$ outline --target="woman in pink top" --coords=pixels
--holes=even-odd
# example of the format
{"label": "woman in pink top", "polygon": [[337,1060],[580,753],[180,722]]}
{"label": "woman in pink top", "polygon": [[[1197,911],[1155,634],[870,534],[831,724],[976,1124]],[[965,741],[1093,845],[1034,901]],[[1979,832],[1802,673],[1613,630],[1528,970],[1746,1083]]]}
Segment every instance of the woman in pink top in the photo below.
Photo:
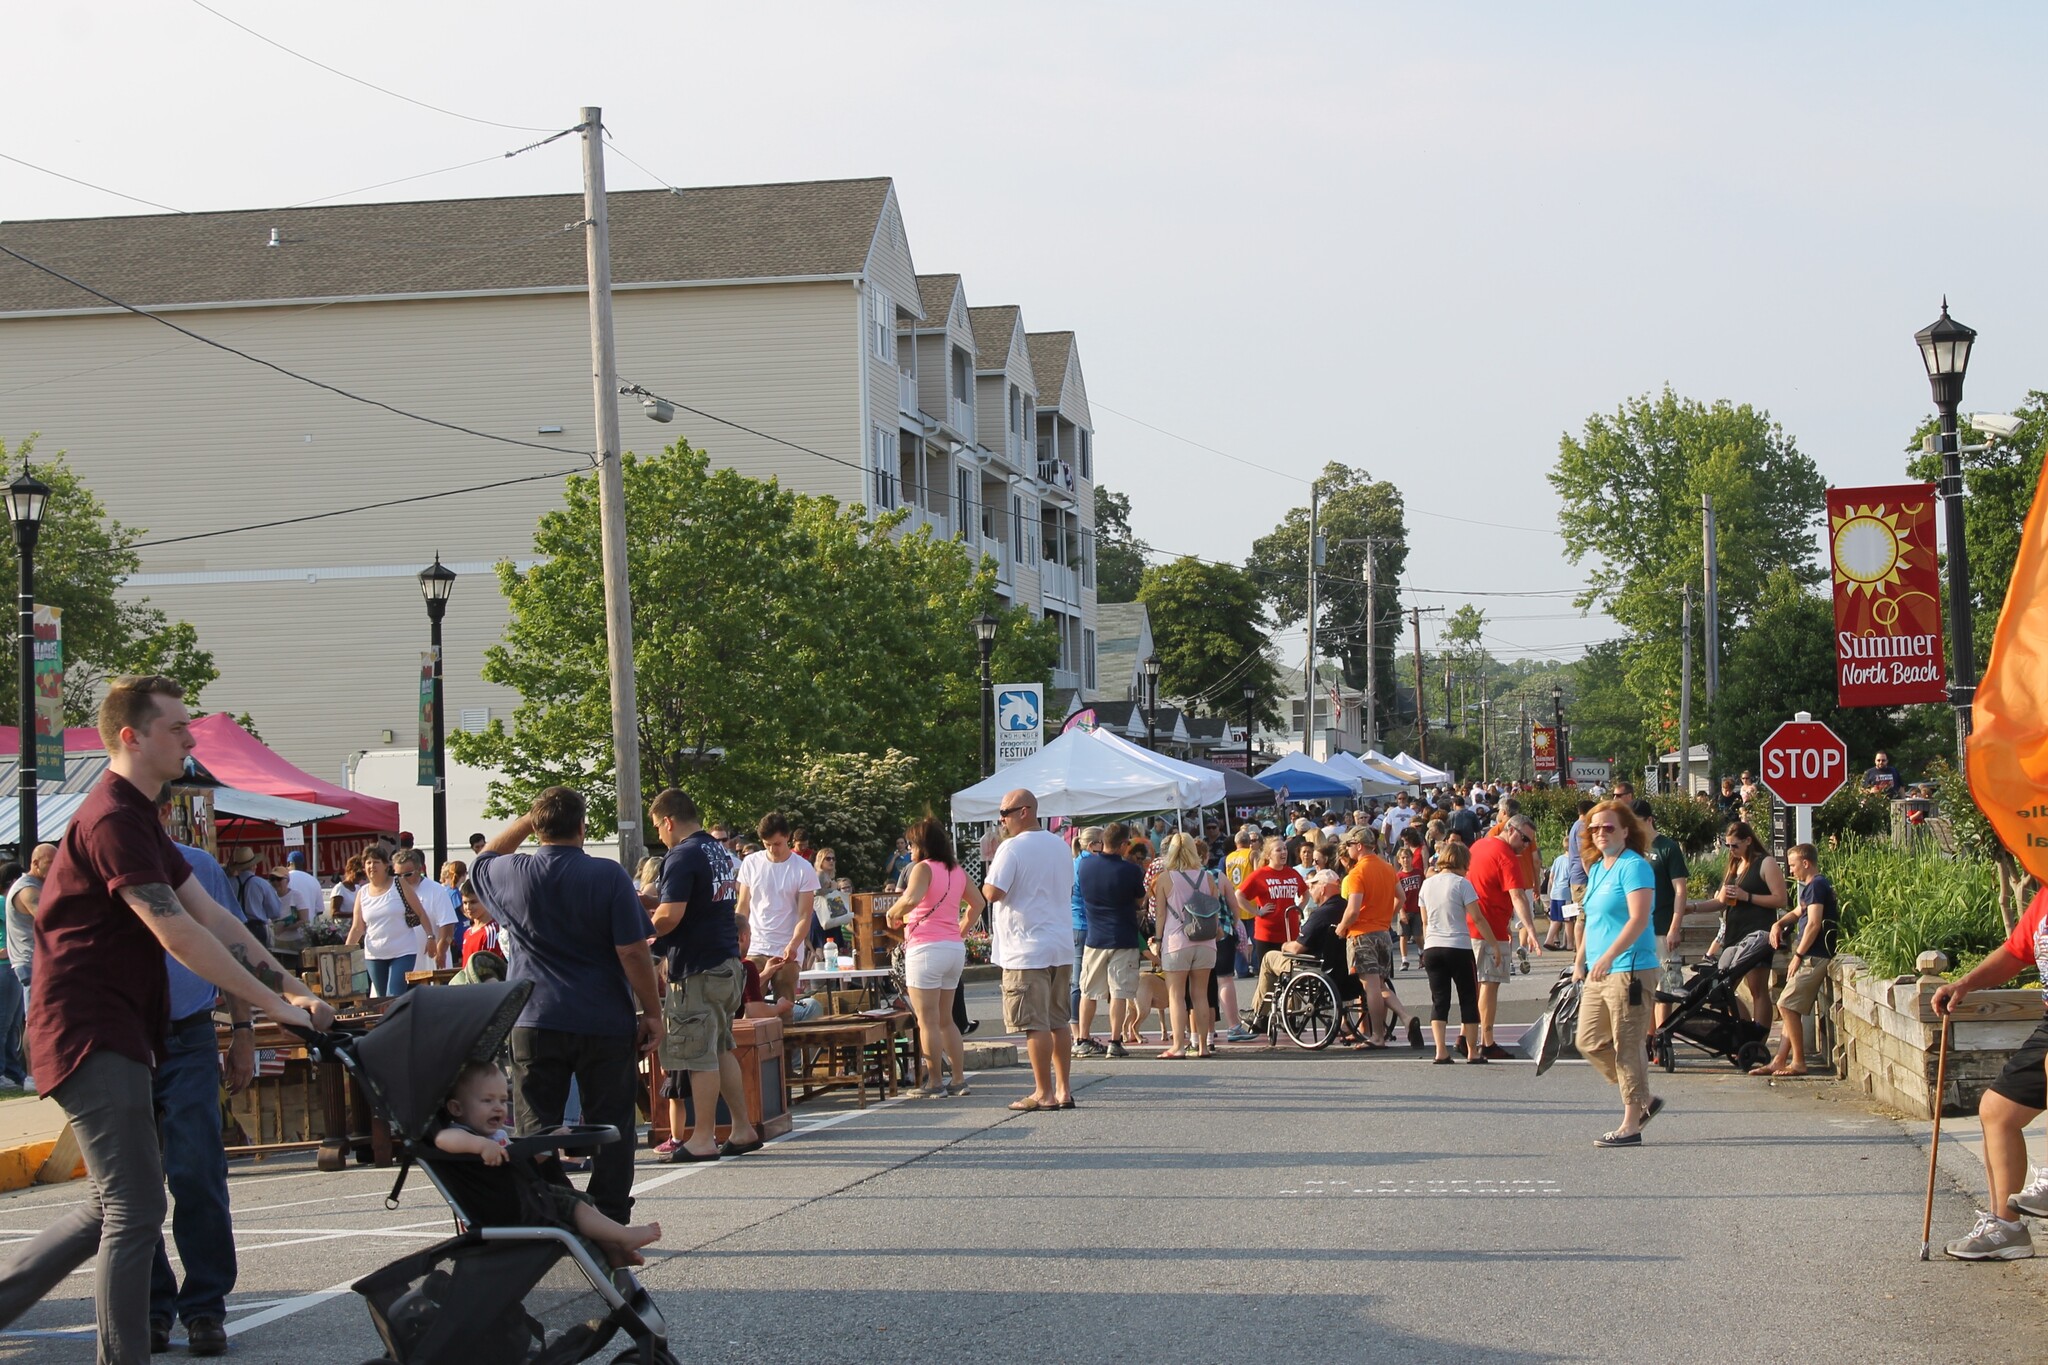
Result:
{"label": "woman in pink top", "polygon": [[[887,914],[888,924],[904,931],[906,983],[918,1025],[925,1070],[924,1085],[910,1093],[919,1098],[967,1094],[962,1036],[953,1017],[953,998],[965,966],[964,934],[985,910],[984,898],[957,863],[946,827],[929,816],[907,830],[907,838],[916,860],[908,871],[903,892]],[[944,1086],[942,1060],[952,1068],[953,1084]]]}

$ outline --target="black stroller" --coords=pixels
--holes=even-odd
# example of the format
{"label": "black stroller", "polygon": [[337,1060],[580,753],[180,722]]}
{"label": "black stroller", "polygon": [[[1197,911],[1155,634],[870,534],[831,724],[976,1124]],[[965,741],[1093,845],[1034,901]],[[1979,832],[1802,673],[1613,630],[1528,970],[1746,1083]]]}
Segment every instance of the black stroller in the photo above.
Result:
{"label": "black stroller", "polygon": [[1749,972],[1769,965],[1775,953],[1767,931],[1759,929],[1723,951],[1717,961],[1698,964],[1680,992],[1656,991],[1656,1000],[1675,1007],[1663,1027],[1651,1033],[1652,1059],[1668,1072],[1676,1069],[1675,1043],[1682,1042],[1729,1061],[1744,1072],[1769,1060],[1769,1026],[1744,1019],[1736,997],[1736,987]]}
{"label": "black stroller", "polygon": [[[632,1342],[614,1361],[647,1365],[676,1365],[666,1343],[664,1319],[629,1268],[609,1269],[573,1231],[539,1221],[529,1226],[475,1227],[443,1177],[446,1164],[480,1162],[480,1158],[441,1152],[422,1138],[465,1063],[497,1059],[531,988],[527,983],[486,982],[472,985],[418,988],[397,999],[370,1033],[309,1035],[309,1044],[321,1057],[340,1061],[360,1083],[372,1107],[391,1127],[403,1164],[391,1197],[395,1200],[409,1167],[416,1163],[448,1204],[459,1228],[456,1235],[369,1274],[351,1287],[365,1298],[387,1354],[369,1365],[428,1365],[481,1359],[496,1365],[566,1365],[593,1357],[622,1331]],[[605,1124],[513,1140],[507,1153],[512,1163],[526,1163],[548,1150],[591,1148],[619,1140],[617,1129]]]}

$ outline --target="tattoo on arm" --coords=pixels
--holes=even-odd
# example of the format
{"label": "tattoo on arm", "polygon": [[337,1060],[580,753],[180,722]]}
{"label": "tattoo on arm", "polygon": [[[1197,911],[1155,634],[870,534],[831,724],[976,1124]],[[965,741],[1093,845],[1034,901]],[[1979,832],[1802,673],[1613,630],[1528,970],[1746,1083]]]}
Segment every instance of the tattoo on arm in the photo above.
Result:
{"label": "tattoo on arm", "polygon": [[246,948],[240,944],[229,945],[229,953],[250,975],[271,991],[281,991],[284,979],[280,971],[268,962],[252,962]]}
{"label": "tattoo on arm", "polygon": [[134,898],[140,900],[152,916],[168,918],[184,914],[184,910],[175,892],[167,884],[144,884],[128,888]]}

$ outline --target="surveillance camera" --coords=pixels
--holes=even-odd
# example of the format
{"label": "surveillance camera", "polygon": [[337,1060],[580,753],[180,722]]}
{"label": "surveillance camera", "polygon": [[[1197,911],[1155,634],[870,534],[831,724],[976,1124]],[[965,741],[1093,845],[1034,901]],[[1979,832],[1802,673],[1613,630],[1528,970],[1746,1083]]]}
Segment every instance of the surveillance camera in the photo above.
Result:
{"label": "surveillance camera", "polygon": [[1994,437],[2009,438],[2016,434],[2022,425],[2022,420],[2009,414],[1991,413],[1973,413],[1969,419],[1970,425]]}
{"label": "surveillance camera", "polygon": [[668,423],[672,421],[675,411],[674,405],[668,401],[650,396],[642,399],[641,405],[645,416],[654,421],[661,423]]}

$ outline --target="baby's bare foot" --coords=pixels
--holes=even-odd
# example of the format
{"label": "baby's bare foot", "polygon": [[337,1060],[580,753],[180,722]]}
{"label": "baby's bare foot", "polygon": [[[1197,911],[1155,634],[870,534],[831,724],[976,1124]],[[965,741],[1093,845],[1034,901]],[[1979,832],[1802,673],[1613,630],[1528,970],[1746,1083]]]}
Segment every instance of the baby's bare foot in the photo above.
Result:
{"label": "baby's bare foot", "polygon": [[622,1228],[620,1243],[628,1249],[635,1249],[653,1244],[659,1240],[662,1231],[659,1222],[654,1222],[644,1225],[629,1225]]}

